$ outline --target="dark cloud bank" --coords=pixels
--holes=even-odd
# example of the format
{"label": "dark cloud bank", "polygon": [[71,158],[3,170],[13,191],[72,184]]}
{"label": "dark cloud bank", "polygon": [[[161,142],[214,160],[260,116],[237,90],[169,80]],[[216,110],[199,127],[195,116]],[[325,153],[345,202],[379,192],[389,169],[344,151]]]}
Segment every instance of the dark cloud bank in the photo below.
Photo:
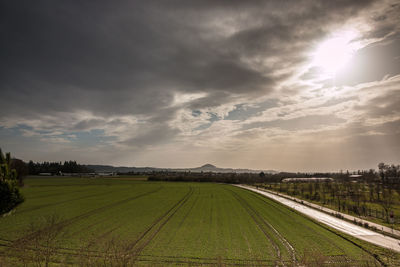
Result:
{"label": "dark cloud bank", "polygon": [[[281,63],[268,69],[256,69],[242,61],[243,57],[267,57],[277,53],[291,61],[293,56],[301,53],[297,48],[303,49],[309,43],[322,38],[325,34],[324,27],[357,13],[360,9],[368,7],[370,1],[305,1],[294,4],[286,1],[267,2],[239,1],[235,4],[230,1],[197,1],[188,3],[184,1],[161,2],[153,1],[106,1],[84,2],[65,1],[61,4],[53,1],[8,1],[2,3],[1,26],[2,41],[1,46],[1,87],[4,94],[2,105],[14,113],[30,111],[35,113],[87,109],[99,114],[152,114],[170,102],[175,91],[192,92],[207,92],[219,99],[221,104],[229,97],[218,92],[233,94],[263,94],[273,90],[273,85],[280,77],[274,76],[272,68],[279,68]],[[230,18],[232,26],[238,32],[225,36],[225,32],[212,24]],[[17,108],[15,102],[21,103]]]}

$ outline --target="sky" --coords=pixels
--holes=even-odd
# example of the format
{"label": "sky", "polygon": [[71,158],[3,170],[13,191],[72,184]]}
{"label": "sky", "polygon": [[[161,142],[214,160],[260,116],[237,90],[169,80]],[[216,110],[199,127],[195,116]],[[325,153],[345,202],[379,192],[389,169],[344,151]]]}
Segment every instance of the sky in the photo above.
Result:
{"label": "sky", "polygon": [[119,166],[194,167],[209,163],[222,167],[265,169],[288,171],[332,171],[376,168],[379,162],[400,164],[400,2],[391,0],[277,1],[208,0],[196,1],[105,1],[18,1],[0,1],[0,148],[25,161],[55,161],[74,160],[86,164],[107,164]]}

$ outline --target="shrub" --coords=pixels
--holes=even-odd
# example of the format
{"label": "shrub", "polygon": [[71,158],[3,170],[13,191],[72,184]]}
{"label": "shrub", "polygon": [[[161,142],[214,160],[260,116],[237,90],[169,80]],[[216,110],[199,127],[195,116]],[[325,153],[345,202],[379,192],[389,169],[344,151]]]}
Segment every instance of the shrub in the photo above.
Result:
{"label": "shrub", "polygon": [[2,214],[8,212],[14,208],[16,206],[24,201],[24,199],[19,190],[17,186],[15,181],[11,180],[7,180],[3,181],[0,180],[0,214]]}
{"label": "shrub", "polygon": [[21,195],[17,186],[18,181],[17,178],[18,177],[16,169],[11,167],[11,162],[12,162],[10,153],[6,153],[4,156],[0,148],[0,214],[6,213],[25,200],[22,195]]}

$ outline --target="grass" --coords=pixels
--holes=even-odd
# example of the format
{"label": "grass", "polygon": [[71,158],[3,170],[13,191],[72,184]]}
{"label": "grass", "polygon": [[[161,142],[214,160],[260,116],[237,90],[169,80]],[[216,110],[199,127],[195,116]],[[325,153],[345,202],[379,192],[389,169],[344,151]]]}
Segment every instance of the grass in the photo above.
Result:
{"label": "grass", "polygon": [[[370,253],[356,245],[352,241],[277,203],[255,193],[228,185],[204,183],[151,182],[139,179],[84,178],[36,178],[27,179],[23,190],[26,200],[13,214],[0,218],[0,266],[30,264],[44,266],[44,263],[86,266],[172,265],[308,265],[318,266],[322,264],[337,265],[373,265],[377,263]],[[386,250],[378,250],[373,246],[367,245],[369,251],[385,254]]]}

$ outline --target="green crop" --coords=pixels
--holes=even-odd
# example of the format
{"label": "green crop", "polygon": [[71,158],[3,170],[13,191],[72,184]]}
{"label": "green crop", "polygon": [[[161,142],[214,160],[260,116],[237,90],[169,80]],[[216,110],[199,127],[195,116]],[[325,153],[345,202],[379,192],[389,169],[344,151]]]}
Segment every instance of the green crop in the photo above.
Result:
{"label": "green crop", "polygon": [[138,265],[188,265],[192,264],[235,265],[306,265],[313,264],[348,265],[375,264],[375,259],[363,249],[326,228],[275,202],[255,193],[229,185],[205,183],[150,182],[132,179],[92,178],[52,178],[28,178],[23,190],[26,200],[15,212],[0,219],[0,265],[29,264],[58,264],[62,263],[88,266],[105,265],[121,266]]}

